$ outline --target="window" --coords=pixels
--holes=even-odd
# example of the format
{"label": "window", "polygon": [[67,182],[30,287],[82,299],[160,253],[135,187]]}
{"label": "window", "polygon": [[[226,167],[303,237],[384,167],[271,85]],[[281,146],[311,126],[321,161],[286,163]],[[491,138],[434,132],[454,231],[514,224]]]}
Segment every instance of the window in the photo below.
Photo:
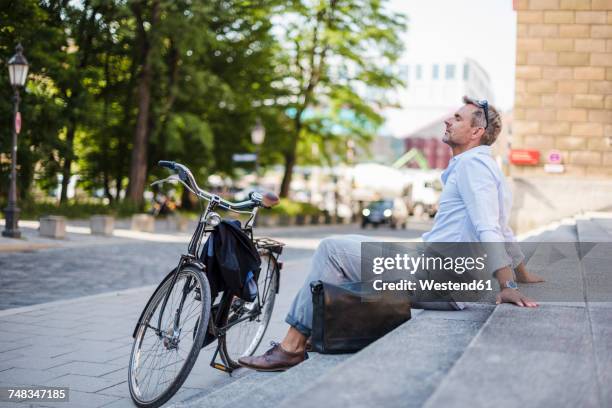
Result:
{"label": "window", "polygon": [[419,63],[419,65],[416,65],[416,79],[419,80],[422,78],[422,67]]}
{"label": "window", "polygon": [[455,65],[448,64],[445,68],[445,79],[450,80],[454,79],[455,77]]}
{"label": "window", "polygon": [[469,66],[466,62],[463,67],[463,80],[468,80],[469,74]]}
{"label": "window", "polygon": [[437,80],[439,77],[439,68],[438,64],[434,64],[432,70],[432,79]]}

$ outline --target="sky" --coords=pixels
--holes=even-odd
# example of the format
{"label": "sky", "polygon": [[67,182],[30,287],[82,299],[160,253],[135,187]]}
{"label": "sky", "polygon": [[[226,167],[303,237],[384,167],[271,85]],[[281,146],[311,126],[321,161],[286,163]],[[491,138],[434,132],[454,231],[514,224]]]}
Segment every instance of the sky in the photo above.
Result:
{"label": "sky", "polygon": [[408,29],[404,36],[406,50],[401,62],[410,64],[411,58],[438,60],[456,57],[468,57],[477,61],[489,74],[494,92],[496,104],[504,111],[512,109],[514,101],[514,84],[516,37],[516,13],[512,8],[512,0],[390,0],[390,9],[406,14],[408,18]]}

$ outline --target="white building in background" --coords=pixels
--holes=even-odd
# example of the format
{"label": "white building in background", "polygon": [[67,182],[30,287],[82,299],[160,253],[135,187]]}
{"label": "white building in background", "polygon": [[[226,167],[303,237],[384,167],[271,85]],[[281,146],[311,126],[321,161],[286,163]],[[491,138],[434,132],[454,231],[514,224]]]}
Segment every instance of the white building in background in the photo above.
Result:
{"label": "white building in background", "polygon": [[437,60],[413,60],[399,68],[399,75],[406,84],[405,88],[397,90],[394,99],[402,108],[385,109],[384,114],[386,121],[382,134],[398,138],[404,138],[419,129],[445,117],[460,106],[462,96],[466,95],[480,99],[486,99],[494,105],[494,97],[490,79],[487,73],[475,60],[469,58],[441,59]]}

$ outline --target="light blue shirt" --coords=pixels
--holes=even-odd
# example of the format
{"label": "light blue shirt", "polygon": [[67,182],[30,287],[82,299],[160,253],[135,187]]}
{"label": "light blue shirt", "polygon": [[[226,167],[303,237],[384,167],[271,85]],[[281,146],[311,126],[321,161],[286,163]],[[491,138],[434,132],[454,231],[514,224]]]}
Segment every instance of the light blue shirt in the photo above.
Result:
{"label": "light blue shirt", "polygon": [[422,235],[424,242],[505,242],[505,245],[496,244],[487,246],[488,268],[493,271],[505,266],[517,267],[524,257],[508,224],[512,202],[512,194],[499,167],[491,155],[491,146],[480,145],[453,157],[441,177],[444,187],[440,196],[439,207],[432,230]]}

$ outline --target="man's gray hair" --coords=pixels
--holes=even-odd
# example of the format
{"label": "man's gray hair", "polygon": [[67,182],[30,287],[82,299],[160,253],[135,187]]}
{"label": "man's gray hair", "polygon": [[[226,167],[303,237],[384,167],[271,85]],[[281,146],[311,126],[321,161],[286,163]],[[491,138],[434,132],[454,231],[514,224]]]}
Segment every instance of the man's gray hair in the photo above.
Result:
{"label": "man's gray hair", "polygon": [[481,145],[492,145],[496,140],[502,128],[502,123],[501,116],[496,108],[491,105],[488,105],[488,127],[485,115],[484,108],[481,108],[477,100],[464,95],[463,99],[463,103],[473,105],[478,108],[473,113],[471,126],[476,127],[481,127],[486,130],[481,139]]}

